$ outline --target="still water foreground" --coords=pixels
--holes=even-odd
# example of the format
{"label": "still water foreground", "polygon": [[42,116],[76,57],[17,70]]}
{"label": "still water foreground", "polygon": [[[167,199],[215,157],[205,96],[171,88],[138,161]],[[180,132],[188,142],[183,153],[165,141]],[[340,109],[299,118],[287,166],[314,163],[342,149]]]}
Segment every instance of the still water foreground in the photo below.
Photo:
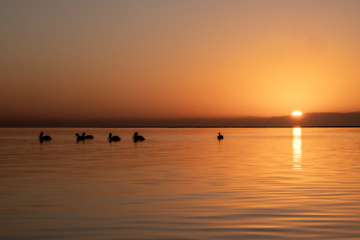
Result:
{"label": "still water foreground", "polygon": [[[360,128],[250,129],[137,129],[147,141],[135,143],[130,140],[135,129],[55,129],[0,129],[0,239],[303,239],[360,239]],[[94,135],[94,139],[76,143],[75,133],[83,131]],[[39,143],[37,137],[42,130],[54,139],[50,142]],[[122,141],[109,143],[106,139],[110,131],[121,137]],[[216,137],[219,131],[224,134],[224,140],[218,141]]]}

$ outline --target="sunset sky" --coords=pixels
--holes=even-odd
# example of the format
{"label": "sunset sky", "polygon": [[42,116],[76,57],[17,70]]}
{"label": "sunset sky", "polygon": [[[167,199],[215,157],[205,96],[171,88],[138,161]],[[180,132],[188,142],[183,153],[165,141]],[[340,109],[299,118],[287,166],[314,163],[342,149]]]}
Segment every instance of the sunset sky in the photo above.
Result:
{"label": "sunset sky", "polygon": [[40,1],[0,0],[0,119],[7,119],[110,119],[133,118],[167,118],[267,116],[289,115],[295,110],[306,112],[348,112],[360,110],[360,1],[356,0],[300,0],[252,0],[222,1],[204,0],[195,1],[157,0],[132,1],[86,0]]}

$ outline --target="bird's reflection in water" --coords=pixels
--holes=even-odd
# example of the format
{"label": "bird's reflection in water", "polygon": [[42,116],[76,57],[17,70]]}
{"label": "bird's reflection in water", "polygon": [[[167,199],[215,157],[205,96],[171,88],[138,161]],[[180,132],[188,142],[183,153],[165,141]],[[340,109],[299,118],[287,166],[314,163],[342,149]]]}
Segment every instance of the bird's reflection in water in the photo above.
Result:
{"label": "bird's reflection in water", "polygon": [[302,159],[302,147],[301,132],[301,128],[293,128],[293,169],[300,170],[301,170],[302,166],[301,167]]}

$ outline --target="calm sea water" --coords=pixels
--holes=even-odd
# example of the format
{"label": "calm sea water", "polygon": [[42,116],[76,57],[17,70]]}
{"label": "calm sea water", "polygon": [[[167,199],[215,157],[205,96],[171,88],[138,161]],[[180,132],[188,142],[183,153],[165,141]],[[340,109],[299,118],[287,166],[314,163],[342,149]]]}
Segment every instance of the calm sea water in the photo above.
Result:
{"label": "calm sea water", "polygon": [[[76,129],[48,128],[44,129],[0,129],[0,239],[7,239],[307,239],[360,239],[360,128],[313,128],[293,129],[289,128],[247,129],[236,128],[212,129]],[[76,143],[75,132],[93,134],[95,139]],[[53,141],[40,143],[37,138],[41,130],[52,137]],[[134,143],[131,139],[134,130],[145,137],[147,141]],[[119,142],[108,143],[106,139],[110,131],[123,139]],[[226,139],[219,142],[216,137],[220,130]]]}

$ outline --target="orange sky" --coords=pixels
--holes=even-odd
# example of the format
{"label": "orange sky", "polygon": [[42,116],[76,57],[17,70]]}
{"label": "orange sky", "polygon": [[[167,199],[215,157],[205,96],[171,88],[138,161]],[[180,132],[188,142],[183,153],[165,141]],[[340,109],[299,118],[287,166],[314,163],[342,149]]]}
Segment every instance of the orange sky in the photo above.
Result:
{"label": "orange sky", "polygon": [[0,8],[0,119],[30,119],[36,117],[55,119],[114,119],[118,118],[205,117],[272,116],[286,115],[297,109],[307,112],[344,112],[360,110],[360,67],[360,1],[334,1],[330,0],[316,1],[261,0],[237,1],[155,1],[150,0],[138,1],[46,1],[0,1]]}

